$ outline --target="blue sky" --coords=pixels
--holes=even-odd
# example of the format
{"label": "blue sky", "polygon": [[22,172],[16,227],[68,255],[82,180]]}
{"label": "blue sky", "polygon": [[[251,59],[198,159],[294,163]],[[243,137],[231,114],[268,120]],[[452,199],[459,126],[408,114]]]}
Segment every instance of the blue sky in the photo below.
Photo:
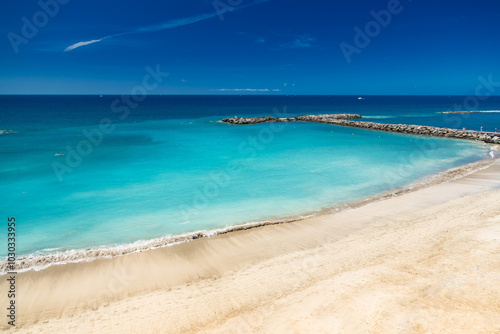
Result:
{"label": "blue sky", "polygon": [[[50,16],[39,12],[44,10],[37,1],[3,0],[0,5],[0,94],[126,94],[143,81],[146,66],[155,67],[158,63],[162,71],[171,73],[151,94],[395,94],[473,95],[479,76],[492,75],[495,81],[500,81],[500,3],[494,0],[454,1],[403,0],[379,1],[318,0],[302,1],[278,0],[217,0],[218,13],[212,0],[151,0],[133,1],[59,0],[57,12]],[[375,21],[372,11],[390,13],[391,21],[383,26]],[[355,26],[365,35],[367,24],[371,29],[369,39],[355,44]],[[31,24],[38,23],[37,33],[22,34],[26,20]],[[356,48],[356,52],[350,54],[348,62],[341,48],[341,42]],[[41,1],[52,4],[48,9],[55,12],[54,0]]]}

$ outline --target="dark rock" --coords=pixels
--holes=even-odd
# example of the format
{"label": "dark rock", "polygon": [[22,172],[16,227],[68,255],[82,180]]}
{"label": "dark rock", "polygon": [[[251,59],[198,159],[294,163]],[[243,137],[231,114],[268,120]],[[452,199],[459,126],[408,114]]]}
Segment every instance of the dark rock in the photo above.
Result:
{"label": "dark rock", "polygon": [[362,117],[356,114],[327,114],[323,115],[307,115],[281,119],[270,116],[266,117],[246,118],[240,118],[236,117],[223,119],[222,121],[231,124],[236,124],[240,125],[247,124],[254,124],[268,122],[280,122],[301,121],[332,124],[342,126],[362,128],[381,131],[414,134],[463,139],[478,140],[488,143],[500,144],[500,138],[497,133],[489,132],[483,132],[467,130],[461,130],[419,125],[395,124],[388,124],[359,121],[352,121],[352,119],[361,119]]}

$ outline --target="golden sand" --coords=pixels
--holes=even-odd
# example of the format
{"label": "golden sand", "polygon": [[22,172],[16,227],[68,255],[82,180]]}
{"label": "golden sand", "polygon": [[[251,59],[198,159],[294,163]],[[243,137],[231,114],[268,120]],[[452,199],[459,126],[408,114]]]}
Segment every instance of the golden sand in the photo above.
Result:
{"label": "golden sand", "polygon": [[[500,333],[500,189],[500,165],[498,161],[493,166],[463,178],[339,213],[319,216],[293,223],[261,227],[134,254],[89,262],[53,266],[39,272],[31,271],[18,274],[18,324],[16,333],[179,333],[188,332],[235,333]],[[7,305],[6,295],[1,294],[0,305]],[[6,282],[1,281],[0,291],[6,291]],[[4,320],[1,329],[8,329]]]}

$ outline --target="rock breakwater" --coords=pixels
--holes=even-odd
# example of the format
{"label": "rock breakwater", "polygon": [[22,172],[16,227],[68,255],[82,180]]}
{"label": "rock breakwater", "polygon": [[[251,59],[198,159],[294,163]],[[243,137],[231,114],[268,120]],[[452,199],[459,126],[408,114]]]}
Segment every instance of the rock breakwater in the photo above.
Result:
{"label": "rock breakwater", "polygon": [[500,113],[500,110],[491,110],[487,111],[452,111],[440,112],[443,114],[468,114],[485,113]]}
{"label": "rock breakwater", "polygon": [[301,121],[321,123],[360,128],[373,130],[400,133],[440,137],[463,139],[481,141],[493,144],[500,144],[500,134],[493,132],[486,132],[470,130],[462,130],[419,125],[397,124],[389,124],[361,121],[354,121],[351,119],[361,119],[361,115],[351,114],[327,114],[325,115],[307,115],[290,118],[281,119],[270,116],[268,117],[246,118],[228,118],[221,120],[226,123],[242,125],[245,124],[254,124],[266,122],[280,122]]}
{"label": "rock breakwater", "polygon": [[16,131],[10,130],[0,130],[0,135],[4,135],[9,134],[16,133]]}
{"label": "rock breakwater", "polygon": [[[299,120],[299,117],[291,118],[278,118],[271,116],[263,117],[259,117],[241,118],[237,117],[223,119],[222,122],[233,124],[243,125],[254,124],[269,122],[289,122]],[[355,114],[330,114],[326,115],[310,115],[317,118],[322,117],[326,119],[360,119],[362,116]],[[305,117],[304,115],[300,117]]]}

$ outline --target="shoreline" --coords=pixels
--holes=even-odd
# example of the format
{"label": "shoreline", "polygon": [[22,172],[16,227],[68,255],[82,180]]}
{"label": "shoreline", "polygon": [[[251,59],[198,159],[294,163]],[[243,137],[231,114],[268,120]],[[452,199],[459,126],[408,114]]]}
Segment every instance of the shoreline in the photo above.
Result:
{"label": "shoreline", "polygon": [[[410,192],[465,176],[473,172],[487,167],[489,161],[494,161],[494,155],[491,160],[487,156],[482,160],[456,167],[417,179],[406,186],[393,188],[375,195],[355,201],[347,202],[317,210],[290,216],[271,217],[267,219],[222,227],[208,230],[199,230],[180,234],[164,236],[146,240],[139,240],[132,243],[96,246],[83,249],[75,249],[63,251],[49,252],[38,251],[33,254],[21,256],[17,259],[18,273],[32,270],[39,271],[54,265],[63,265],[73,263],[88,262],[103,258],[107,259],[171,246],[204,238],[209,238],[224,234],[271,225],[284,224],[303,220],[311,217],[354,208],[387,198]],[[276,118],[272,116],[249,118],[225,118],[222,122],[241,125],[248,124],[255,124],[267,122],[283,122],[304,121],[346,126],[356,123],[356,127],[372,130],[378,130],[372,126],[395,126],[399,129],[402,125],[398,125],[369,122],[349,121],[353,119],[361,119],[359,114],[328,114],[326,115],[312,115],[298,116],[294,118]],[[419,126],[409,126],[411,131],[416,131],[420,133],[409,133],[405,130],[389,131],[412,135],[430,135],[420,132],[433,127]],[[0,262],[0,276],[7,275],[7,261],[3,258]],[[496,146],[490,143],[492,149],[496,151]],[[462,140],[471,140],[468,138],[456,138]]]}
{"label": "shoreline", "polygon": [[[484,158],[484,159],[464,165],[448,169],[416,180],[405,186],[393,188],[378,194],[355,201],[338,204],[315,211],[311,211],[291,216],[272,217],[264,220],[227,226],[209,230],[202,230],[175,235],[169,235],[147,240],[139,240],[133,243],[114,245],[106,245],[81,249],[76,249],[59,252],[52,252],[23,256],[16,259],[16,271],[20,273],[30,271],[40,271],[55,266],[80,263],[86,263],[102,259],[110,259],[172,246],[193,241],[204,238],[211,238],[221,235],[268,226],[292,223],[319,216],[333,214],[346,210],[350,210],[398,196],[462,178],[495,164],[495,159]],[[0,277],[7,275],[7,260],[0,260]]]}
{"label": "shoreline", "polygon": [[[290,332],[287,319],[291,319],[300,332],[323,325],[317,332],[356,332],[351,326],[360,326],[359,332],[392,332],[376,326],[399,328],[402,315],[410,333],[418,329],[461,327],[453,332],[469,332],[478,326],[490,330],[499,326],[497,304],[500,296],[494,262],[500,236],[498,203],[500,199],[500,159],[490,166],[464,177],[338,213],[318,216],[287,224],[265,226],[257,229],[239,231],[164,248],[108,259],[50,267],[45,270],[24,272],[17,275],[20,311],[18,332],[120,333],[125,329],[150,332],[227,331],[244,325],[243,332],[253,332],[265,329],[269,332]],[[0,300],[3,304],[7,297],[2,295]],[[2,280],[0,287],[7,288]]]}

